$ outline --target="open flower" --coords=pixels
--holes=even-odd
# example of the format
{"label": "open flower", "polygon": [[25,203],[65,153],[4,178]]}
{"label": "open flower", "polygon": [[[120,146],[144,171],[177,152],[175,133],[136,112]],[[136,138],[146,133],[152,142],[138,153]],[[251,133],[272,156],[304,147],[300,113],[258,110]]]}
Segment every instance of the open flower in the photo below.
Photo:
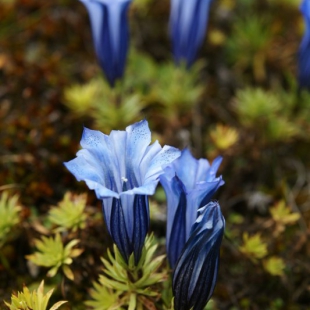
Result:
{"label": "open flower", "polygon": [[179,64],[184,61],[189,68],[195,60],[198,50],[202,44],[206,31],[209,11],[212,0],[171,0],[170,27],[170,33],[172,40],[174,58],[176,63]]}
{"label": "open flower", "polygon": [[222,161],[222,157],[217,157],[214,161],[211,166],[206,159],[197,160],[193,157],[188,149],[184,149],[180,157],[165,169],[165,173],[160,176],[160,181],[166,193],[167,199],[167,235],[166,239],[168,258],[171,267],[173,268],[185,244],[189,237],[192,225],[195,223],[197,216],[197,210],[208,203],[211,199],[213,195],[220,186],[224,184],[221,176],[217,178],[216,173]]}
{"label": "open flower", "polygon": [[302,88],[306,88],[310,89],[310,1],[308,0],[304,0],[301,5],[300,9],[304,17],[305,21],[305,32],[302,41],[300,45],[298,57],[298,69],[299,71],[298,76],[299,86]]}
{"label": "open flower", "polygon": [[131,0],[80,0],[86,7],[89,13],[91,23],[93,38],[95,49],[100,65],[103,70],[110,85],[113,87],[116,80],[121,78],[123,76],[126,59],[128,48],[129,34],[127,18],[127,13]]}
{"label": "open flower", "polygon": [[224,233],[225,221],[217,202],[213,201],[198,210],[198,217],[192,228],[189,240],[188,240],[176,265],[173,275],[173,283],[174,305],[174,310],[189,310],[191,309],[200,310],[204,309],[214,290],[217,278],[219,262],[220,247]]}
{"label": "open flower", "polygon": [[180,150],[167,146],[161,147],[157,141],[150,146],[151,134],[146,120],[127,126],[126,131],[113,131],[108,135],[85,128],[80,142],[83,149],[78,152],[76,158],[64,164],[79,181],[84,180],[90,189],[94,189],[98,199],[102,199],[104,217],[109,233],[126,261],[129,257],[134,252],[136,264],[138,262],[149,226],[149,208],[147,195],[153,195],[158,182],[159,175],[163,173],[163,168],[170,163],[180,155]]}

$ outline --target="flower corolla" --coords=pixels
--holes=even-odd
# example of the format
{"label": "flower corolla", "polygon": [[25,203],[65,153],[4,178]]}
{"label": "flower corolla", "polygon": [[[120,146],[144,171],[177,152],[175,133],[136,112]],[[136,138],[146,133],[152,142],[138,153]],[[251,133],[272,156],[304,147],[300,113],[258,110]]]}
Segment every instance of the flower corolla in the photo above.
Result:
{"label": "flower corolla", "polygon": [[134,253],[136,264],[139,260],[149,226],[149,212],[148,195],[154,194],[160,175],[164,172],[164,168],[180,155],[179,150],[169,146],[161,147],[157,141],[150,145],[151,135],[147,121],[143,120],[127,127],[125,131],[112,131],[109,136],[97,131],[85,128],[81,140],[82,149],[78,153],[75,159],[65,163],[65,165],[78,181],[84,180],[88,187],[96,192],[98,199],[102,200],[104,217],[108,230],[124,259],[128,261],[130,255]]}

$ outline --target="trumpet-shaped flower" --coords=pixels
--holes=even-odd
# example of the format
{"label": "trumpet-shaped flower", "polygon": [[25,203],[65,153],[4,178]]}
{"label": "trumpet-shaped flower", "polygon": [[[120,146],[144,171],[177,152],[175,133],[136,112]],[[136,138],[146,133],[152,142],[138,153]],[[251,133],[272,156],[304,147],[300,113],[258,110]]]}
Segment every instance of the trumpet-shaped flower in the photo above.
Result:
{"label": "trumpet-shaped flower", "polygon": [[179,64],[184,61],[189,68],[195,60],[198,50],[202,44],[206,31],[209,11],[212,0],[171,0],[170,23],[169,21],[170,35],[172,39],[173,51],[175,62]]}
{"label": "trumpet-shaped flower", "polygon": [[189,237],[192,225],[195,223],[197,216],[197,210],[209,202],[216,191],[224,183],[221,176],[217,178],[216,173],[222,161],[222,157],[217,157],[214,161],[211,166],[206,159],[197,160],[193,157],[188,149],[182,151],[181,156],[165,169],[165,173],[160,176],[160,181],[166,193],[167,199],[167,235],[166,239],[168,258],[171,267],[173,268],[185,244]]}
{"label": "trumpet-shaped flower", "polygon": [[116,80],[121,78],[123,76],[126,59],[128,48],[129,34],[127,16],[127,11],[132,0],[80,0],[86,7],[89,13],[95,49],[99,63],[104,72],[109,83],[113,87]]}
{"label": "trumpet-shaped flower", "polygon": [[162,148],[157,141],[150,146],[151,134],[146,120],[127,126],[126,131],[112,131],[109,136],[97,131],[85,128],[81,140],[81,145],[83,149],[78,152],[76,158],[64,164],[79,181],[84,180],[89,188],[95,191],[98,199],[102,200],[104,217],[109,233],[126,261],[129,257],[134,252],[136,264],[138,262],[149,226],[149,208],[147,196],[154,193],[159,177],[163,172],[163,168],[170,163],[180,155],[180,151],[172,147],[166,146]]}
{"label": "trumpet-shaped flower", "polygon": [[173,283],[174,305],[175,310],[203,310],[214,290],[217,278],[219,262],[220,247],[224,232],[225,225],[225,221],[217,202],[213,201],[198,210],[198,217],[192,228],[189,240],[188,240],[176,265],[173,275]]}
{"label": "trumpet-shaped flower", "polygon": [[308,0],[304,0],[301,5],[300,9],[304,17],[305,21],[305,32],[302,40],[300,45],[298,57],[298,71],[299,69],[298,76],[299,86],[302,88],[306,88],[310,89],[310,1]]}

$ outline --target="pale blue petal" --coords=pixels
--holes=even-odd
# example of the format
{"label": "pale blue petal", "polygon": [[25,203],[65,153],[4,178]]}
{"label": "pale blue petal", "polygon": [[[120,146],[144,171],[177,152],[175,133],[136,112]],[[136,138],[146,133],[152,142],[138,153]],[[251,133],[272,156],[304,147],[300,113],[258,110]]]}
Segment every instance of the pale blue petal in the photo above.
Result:
{"label": "pale blue petal", "polygon": [[[174,221],[176,213],[180,200],[180,195],[185,189],[181,181],[175,176],[175,172],[171,167],[167,167],[164,174],[160,176],[160,181],[164,189],[166,194],[167,204],[167,220],[166,239],[166,243],[168,247],[170,243],[170,238],[173,233],[172,228]],[[167,252],[170,252],[169,247]]]}
{"label": "pale blue petal", "polygon": [[82,181],[82,180],[86,182],[89,188],[94,190],[98,198],[106,197],[111,196],[115,197],[119,197],[118,193],[115,192],[103,186],[104,180],[100,174],[100,171],[93,166],[88,163],[86,159],[82,155],[68,162],[64,163],[68,170],[75,176],[78,181]]}
{"label": "pale blue petal", "polygon": [[141,186],[141,180],[139,180],[139,173],[135,170],[139,167],[146,150],[151,142],[151,133],[148,126],[148,121],[144,120],[129,126],[126,128],[126,132],[128,133],[126,149],[127,150],[126,159],[126,178],[130,180],[131,184],[135,187],[138,187],[138,180]]}
{"label": "pale blue petal", "polygon": [[143,186],[136,187],[132,189],[121,193],[120,195],[123,196],[129,196],[137,194],[140,195],[153,195],[155,191],[156,187],[158,183],[158,180],[153,180],[149,182],[142,185]]}
{"label": "pale blue petal", "polygon": [[207,175],[210,168],[210,164],[208,160],[204,159],[199,159],[198,162],[198,167],[195,182],[196,183],[203,181],[206,181],[206,175]]}
{"label": "pale blue petal", "polygon": [[158,141],[155,141],[153,144],[148,146],[142,159],[139,166],[139,175],[137,178],[142,182],[145,180],[150,178],[150,176],[149,176],[152,170],[150,168],[150,164],[153,159],[162,149],[162,148]]}
{"label": "pale blue petal", "polygon": [[[117,158],[114,152],[113,144],[111,141],[110,137],[98,131],[85,128],[84,129],[81,141],[81,145],[84,149],[88,150],[91,155],[86,158],[94,157],[98,162],[95,167],[100,169],[101,168],[104,172],[105,186],[109,188],[114,191],[120,192],[122,187],[121,177],[119,173]],[[76,154],[79,156],[80,152]]]}
{"label": "pale blue petal", "polygon": [[[124,180],[121,178],[126,178],[126,164],[125,159],[127,155],[126,152],[126,148],[123,146],[126,146],[127,136],[127,132],[125,131],[111,131],[110,136],[111,142],[113,145],[115,160],[117,162],[118,172],[117,174],[121,181]],[[122,191],[122,186],[121,186],[119,191]]]}
{"label": "pale blue petal", "polygon": [[158,178],[160,174],[164,173],[164,168],[176,160],[181,154],[181,152],[177,149],[173,147],[168,146],[164,146],[150,162],[149,167],[146,174],[144,179],[147,183],[148,180],[154,180]]}
{"label": "pale blue petal", "polygon": [[222,162],[223,158],[220,156],[218,156],[213,162],[209,170],[208,171],[207,175],[205,179],[207,181],[212,181],[216,176],[217,171]]}
{"label": "pale blue petal", "polygon": [[194,158],[188,148],[187,148],[182,151],[181,155],[174,163],[174,167],[178,176],[182,181],[185,186],[186,190],[188,190],[194,188],[196,181],[196,175],[198,168],[198,160]]}
{"label": "pale blue petal", "polygon": [[100,54],[101,50],[100,49],[100,44],[102,32],[103,22],[106,17],[101,3],[95,1],[89,0],[80,0],[85,6],[87,8],[89,15],[90,19],[93,38],[95,49],[97,54]]}

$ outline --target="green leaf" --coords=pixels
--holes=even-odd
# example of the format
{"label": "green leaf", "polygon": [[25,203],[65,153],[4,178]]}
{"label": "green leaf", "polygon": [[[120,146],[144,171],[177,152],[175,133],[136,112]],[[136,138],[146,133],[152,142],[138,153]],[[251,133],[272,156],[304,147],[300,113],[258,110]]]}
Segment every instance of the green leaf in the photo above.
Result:
{"label": "green leaf", "polygon": [[239,247],[240,251],[251,259],[256,263],[256,259],[260,259],[266,256],[268,252],[267,249],[267,244],[261,240],[261,235],[258,233],[252,236],[249,236],[248,233],[244,233],[243,236],[243,245]]}
{"label": "green leaf", "polygon": [[[143,309],[143,300],[147,301],[148,299],[144,297],[152,298],[150,297],[158,298],[158,284],[168,278],[166,272],[158,273],[157,270],[166,256],[163,255],[154,258],[154,256],[157,246],[156,242],[153,236],[148,236],[145,241],[145,243],[139,263],[135,266],[134,261],[134,257],[132,254],[128,264],[125,263],[116,246],[114,246],[114,257],[108,249],[108,259],[101,258],[104,266],[103,273],[99,278],[99,284],[95,282],[91,295],[91,297],[96,300],[87,302],[88,305],[92,305],[95,309],[110,310],[116,304],[129,309]],[[109,292],[112,297],[108,307],[99,307],[99,302],[103,296],[99,296],[98,292]],[[122,297],[118,299],[116,298],[117,294]]]}
{"label": "green leaf", "polygon": [[80,195],[74,195],[68,191],[65,195],[63,200],[57,206],[52,208],[49,212],[48,218],[50,221],[58,226],[56,231],[63,231],[70,230],[75,231],[78,229],[82,229],[86,227],[86,218],[85,209],[87,197],[86,194]]}
{"label": "green leaf", "polygon": [[285,264],[282,258],[276,256],[272,256],[272,257],[266,259],[263,263],[264,269],[269,273],[274,276],[283,276],[284,274]]}
{"label": "green leaf", "polygon": [[[22,292],[17,292],[17,295],[15,294],[12,295],[10,304],[6,302],[5,303],[9,308],[11,310],[46,310],[49,300],[54,290],[51,290],[44,295],[44,282],[43,280],[37,290],[30,292],[28,288],[25,285]],[[63,304],[68,301],[59,301],[50,308],[50,310],[55,310],[59,308]]]}
{"label": "green leaf", "polygon": [[72,249],[80,241],[76,239],[72,240],[64,247],[60,235],[56,233],[55,238],[51,237],[47,237],[43,236],[41,240],[35,240],[35,245],[39,251],[25,257],[31,261],[35,264],[39,266],[52,267],[48,272],[48,276],[52,277],[56,275],[60,266],[65,274],[69,279],[73,279],[73,275],[71,271],[68,267],[73,261],[72,257],[73,258],[77,256],[82,253],[82,249]]}
{"label": "green leaf", "polygon": [[8,192],[4,191],[1,195],[0,200],[0,247],[7,241],[10,236],[12,228],[19,223],[20,220],[19,215],[21,208],[17,203],[18,199],[17,195],[10,197],[9,196]]}

